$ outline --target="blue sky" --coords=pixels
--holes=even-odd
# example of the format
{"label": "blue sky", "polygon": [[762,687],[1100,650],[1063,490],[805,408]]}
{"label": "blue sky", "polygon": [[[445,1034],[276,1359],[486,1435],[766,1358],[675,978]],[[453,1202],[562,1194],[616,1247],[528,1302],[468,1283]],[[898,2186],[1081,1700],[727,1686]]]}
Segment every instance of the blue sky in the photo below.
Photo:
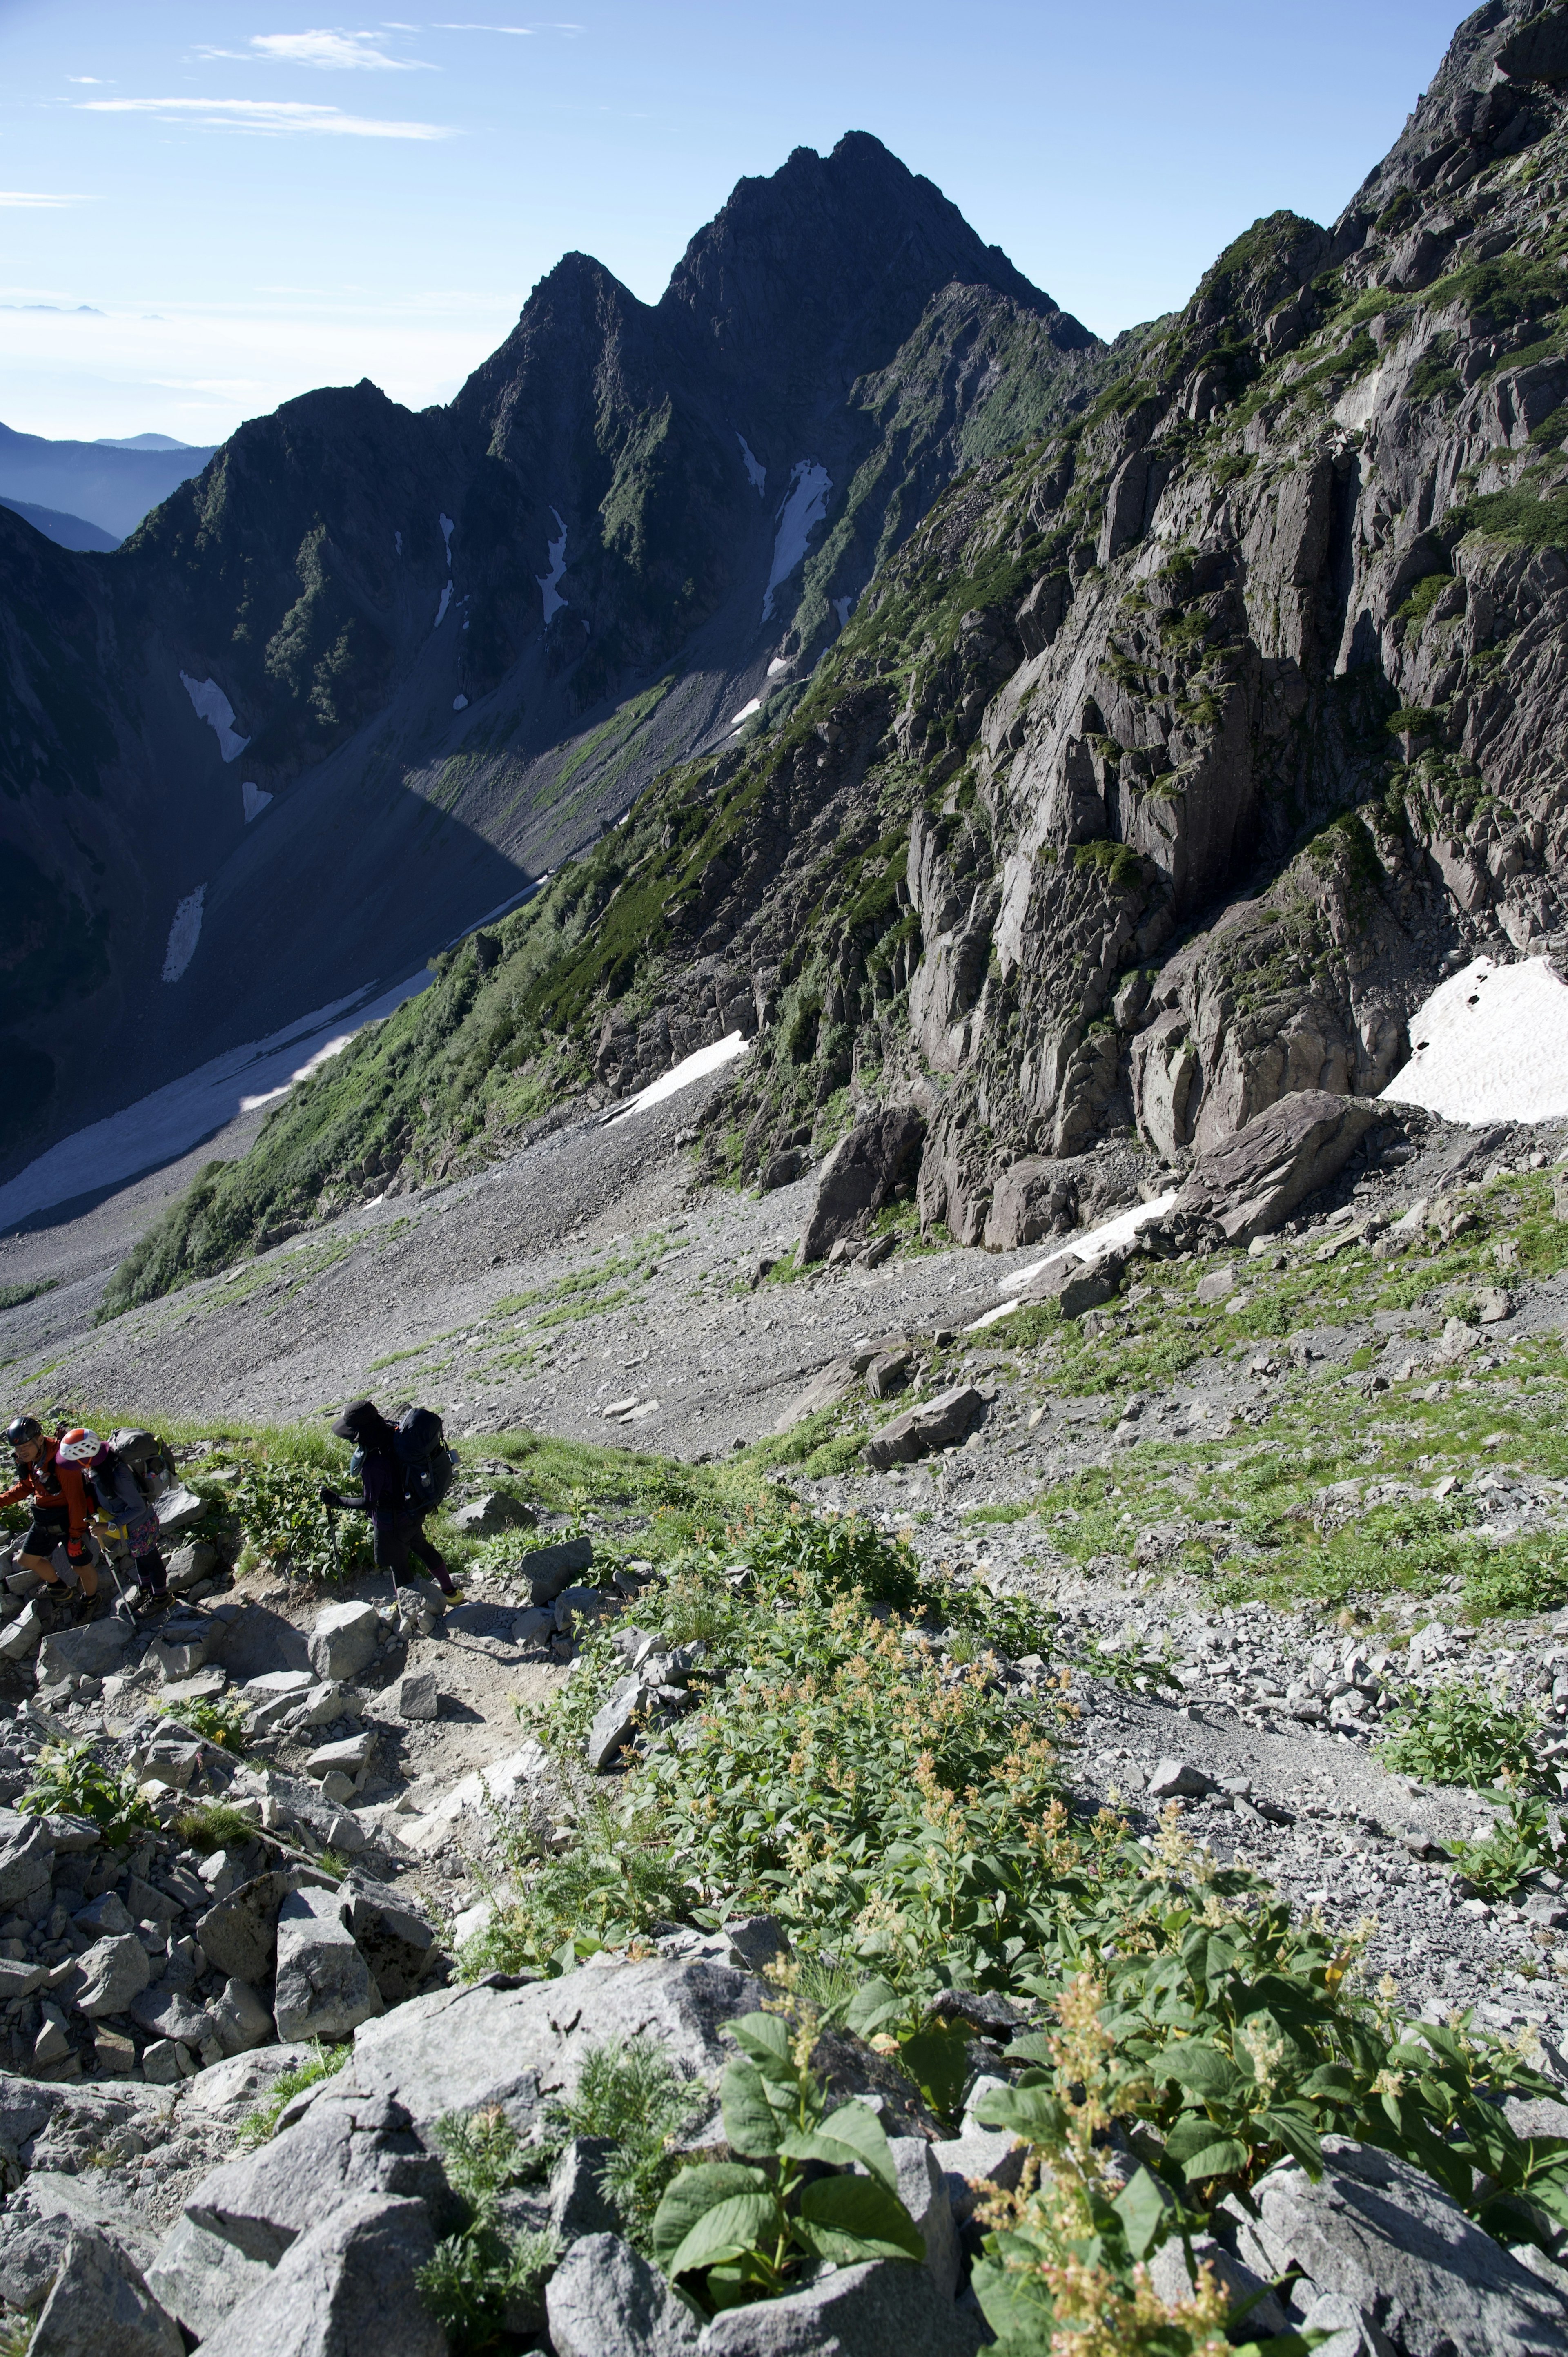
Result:
{"label": "blue sky", "polygon": [[1314,6],[1161,0],[813,0],[752,9],[699,0],[566,0],[558,20],[456,0],[434,16],[342,19],[214,0],[0,0],[0,421],[28,432],[88,436],[156,430],[206,442],[312,385],[369,377],[413,407],[445,399],[505,335],[535,281],[570,247],[593,253],[644,299],[655,299],[685,243],[743,174],[768,174],[799,144],[826,150],[846,128],[868,129],[938,185],[1035,281],[1103,335],[1180,304],[1218,249],[1259,214],[1282,206],[1329,220],[1396,135],[1459,17],[1450,0],[1316,0]]}

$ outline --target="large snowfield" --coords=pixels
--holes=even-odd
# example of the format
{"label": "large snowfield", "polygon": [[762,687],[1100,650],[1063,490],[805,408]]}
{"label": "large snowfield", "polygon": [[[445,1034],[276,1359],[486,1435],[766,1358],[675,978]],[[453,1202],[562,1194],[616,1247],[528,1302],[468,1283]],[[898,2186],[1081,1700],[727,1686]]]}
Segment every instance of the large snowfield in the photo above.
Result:
{"label": "large snowfield", "polygon": [[1383,1098],[1423,1107],[1445,1118],[1472,1125],[1508,1120],[1540,1121],[1568,1114],[1568,989],[1545,958],[1503,966],[1481,956],[1440,985],[1410,1021],[1411,1058],[1382,1092]]}

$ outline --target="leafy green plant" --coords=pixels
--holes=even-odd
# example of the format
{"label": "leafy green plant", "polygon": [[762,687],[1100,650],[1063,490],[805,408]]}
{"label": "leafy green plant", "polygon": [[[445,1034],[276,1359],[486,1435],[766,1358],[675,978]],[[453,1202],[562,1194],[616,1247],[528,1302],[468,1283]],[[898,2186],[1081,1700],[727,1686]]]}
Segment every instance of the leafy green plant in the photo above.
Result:
{"label": "leafy green plant", "polygon": [[[665,2271],[707,2314],[779,2294],[808,2257],[844,2264],[876,2258],[918,2262],[925,2255],[919,2232],[898,2197],[897,2169],[881,2124],[865,2106],[852,2099],[829,2112],[824,2089],[810,2067],[815,2032],[809,2017],[798,2030],[778,2014],[753,2013],[729,2026],[743,2053],[727,2066],[720,2089],[726,2141],[742,2160],[689,2166],[675,2178],[660,2203],[650,2230],[654,2254]],[[807,2180],[806,2167],[814,2162],[835,2172]]]}
{"label": "leafy green plant", "polygon": [[1542,1728],[1540,1715],[1533,1709],[1509,1706],[1499,1692],[1456,1680],[1426,1693],[1409,1686],[1387,1721],[1388,1738],[1379,1748],[1383,1763],[1394,1771],[1433,1781],[1482,1789],[1501,1782],[1533,1789],[1541,1772],[1537,1749]]}
{"label": "leafy green plant", "polygon": [[605,1947],[626,1945],[682,1910],[691,1898],[667,1851],[636,1813],[618,1817],[607,1803],[598,1799],[583,1813],[577,1843],[564,1855],[541,1859],[527,1830],[506,1819],[497,1820],[497,1837],[508,1867],[521,1884],[518,1896],[497,1907],[488,1926],[463,1945],[458,1959],[460,1976],[470,1980],[489,1970],[563,1974]]}
{"label": "leafy green plant", "polygon": [[138,1833],[156,1827],[157,1819],[150,1803],[140,1791],[134,1774],[110,1769],[99,1759],[91,1740],[61,1747],[47,1747],[40,1754],[33,1781],[16,1806],[28,1813],[73,1815],[85,1818],[98,1825],[106,1843],[113,1849],[126,1849]]}
{"label": "leafy green plant", "polygon": [[371,1568],[372,1555],[365,1518],[350,1514],[338,1521],[321,1502],[318,1478],[292,1465],[254,1458],[245,1461],[232,1485],[233,1502],[248,1544],[288,1578],[319,1583],[357,1577]]}
{"label": "leafy green plant", "polygon": [[307,2061],[278,2075],[263,2103],[242,2121],[236,2135],[242,2148],[251,2149],[271,2138],[285,2110],[295,2097],[341,2071],[352,2055],[351,2042],[328,2048],[317,2042]]}
{"label": "leafy green plant", "polygon": [[468,2213],[461,2231],[439,2242],[433,2257],[416,2272],[415,2282],[424,2304],[445,2330],[457,2357],[466,2357],[494,2346],[517,2310],[526,2314],[558,2255],[558,2239],[553,2232],[510,2229],[499,2215],[501,2195],[536,2172],[537,2161],[499,2108],[469,2115],[449,2115],[438,2122],[435,2130],[448,2182]]}
{"label": "leafy green plant", "polygon": [[1125,1691],[1150,1692],[1175,1692],[1178,1690],[1174,1652],[1168,1641],[1158,1648],[1128,1629],[1113,1642],[1101,1640],[1086,1658],[1085,1665],[1094,1675],[1103,1677]]}
{"label": "leafy green plant", "polygon": [[1539,1870],[1560,1867],[1563,1856],[1563,1835],[1554,1825],[1544,1799],[1521,1794],[1513,1799],[1483,1839],[1453,1841],[1448,1845],[1461,1876],[1477,1895],[1490,1899],[1508,1898]]}
{"label": "leafy green plant", "polygon": [[181,1726],[226,1749],[240,1751],[249,1717],[248,1707],[235,1696],[213,1696],[181,1702],[166,1702],[160,1706],[161,1714],[177,1719]]}
{"label": "leafy green plant", "polygon": [[627,2238],[646,2254],[651,2255],[651,2225],[660,2200],[680,2164],[672,2150],[674,2140],[693,2126],[706,2109],[706,2093],[676,2072],[655,2040],[640,2035],[620,2048],[595,2047],[585,2054],[575,2095],[547,2107],[542,2146],[552,2155],[575,2136],[607,2138],[616,2146],[601,2173],[601,2183],[619,2214]]}

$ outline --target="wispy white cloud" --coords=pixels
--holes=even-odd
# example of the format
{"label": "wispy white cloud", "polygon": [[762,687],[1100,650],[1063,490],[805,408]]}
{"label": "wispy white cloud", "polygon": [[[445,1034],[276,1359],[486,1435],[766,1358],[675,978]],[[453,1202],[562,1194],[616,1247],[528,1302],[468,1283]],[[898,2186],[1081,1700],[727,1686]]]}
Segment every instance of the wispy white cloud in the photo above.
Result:
{"label": "wispy white cloud", "polygon": [[201,46],[194,53],[205,59],[301,65],[328,70],[433,70],[426,61],[396,57],[386,52],[381,33],[318,28],[295,33],[252,35],[246,48],[239,50]]}
{"label": "wispy white cloud", "polygon": [[575,35],[585,29],[583,25],[574,22],[554,22],[523,26],[463,22],[433,24],[430,30],[465,33],[489,33],[517,38],[530,38],[541,33],[552,32]]}
{"label": "wispy white cloud", "polygon": [[86,75],[68,75],[66,78],[69,82],[81,86],[103,86],[103,78]]}
{"label": "wispy white cloud", "polygon": [[81,111],[144,114],[169,124],[187,122],[204,128],[267,135],[305,134],[429,141],[452,136],[449,127],[422,122],[381,120],[347,113],[335,106],[301,102],[167,98],[80,102]]}
{"label": "wispy white cloud", "polygon": [[85,196],[74,194],[17,191],[0,191],[0,209],[47,210],[59,209],[92,199]]}

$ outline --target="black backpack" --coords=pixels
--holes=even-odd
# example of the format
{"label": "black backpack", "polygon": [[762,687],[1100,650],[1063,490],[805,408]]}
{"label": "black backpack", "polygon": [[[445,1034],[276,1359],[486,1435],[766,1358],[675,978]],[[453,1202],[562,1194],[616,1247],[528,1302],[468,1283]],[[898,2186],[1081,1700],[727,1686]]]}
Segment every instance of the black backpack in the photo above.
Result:
{"label": "black backpack", "polygon": [[407,1501],[413,1511],[425,1514],[438,1506],[452,1486],[456,1471],[456,1459],[446,1442],[442,1420],[435,1411],[413,1406],[403,1413],[395,1428],[397,1455],[404,1471]]}
{"label": "black backpack", "polygon": [[177,1483],[177,1472],[167,1445],[150,1432],[127,1427],[113,1434],[110,1445],[115,1456],[129,1468],[145,1500],[151,1504]]}

